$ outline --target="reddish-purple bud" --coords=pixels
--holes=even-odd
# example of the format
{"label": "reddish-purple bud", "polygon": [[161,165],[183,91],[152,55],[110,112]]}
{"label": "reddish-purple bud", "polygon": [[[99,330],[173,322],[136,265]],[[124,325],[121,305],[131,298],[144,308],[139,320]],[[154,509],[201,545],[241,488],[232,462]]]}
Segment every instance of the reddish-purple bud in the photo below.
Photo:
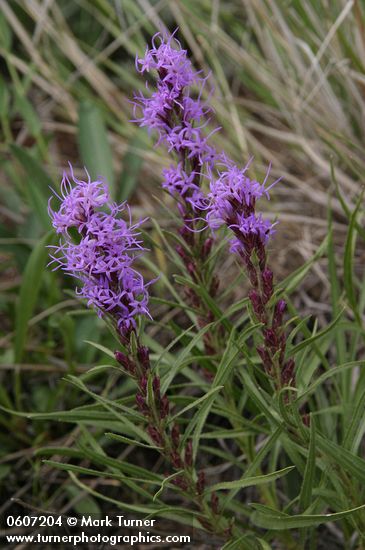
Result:
{"label": "reddish-purple bud", "polygon": [[174,448],[177,449],[179,445],[180,437],[180,430],[178,424],[175,423],[171,431],[171,438]]}
{"label": "reddish-purple bud", "polygon": [[257,291],[253,289],[251,289],[248,294],[248,296],[251,302],[254,311],[257,317],[259,318],[263,315],[265,310],[264,309],[261,297]]}
{"label": "reddish-purple bud", "polygon": [[258,346],[256,349],[263,363],[265,369],[267,373],[271,374],[272,362],[272,361],[269,353],[266,348],[262,346]]}
{"label": "reddish-purple bud", "polygon": [[185,262],[187,255],[183,246],[179,245],[176,246],[176,250],[177,254],[181,257],[181,259]]}
{"label": "reddish-purple bud", "polygon": [[190,301],[191,305],[197,308],[200,306],[200,299],[193,289],[186,287],[185,288],[185,293],[187,297]]}
{"label": "reddish-purple bud", "polygon": [[153,390],[155,394],[155,395],[159,400],[160,388],[160,379],[158,376],[154,376],[152,383]]}
{"label": "reddish-purple bud", "polygon": [[173,466],[175,469],[179,469],[181,468],[183,464],[180,456],[177,451],[173,450],[172,452],[171,450],[170,456],[171,462]]}
{"label": "reddish-purple bud", "polygon": [[207,531],[211,531],[212,529],[212,525],[209,520],[208,520],[201,516],[198,516],[198,519],[201,524]]}
{"label": "reddish-purple bud", "polygon": [[307,413],[306,413],[302,415],[302,420],[304,425],[308,427],[310,427],[310,415]]}
{"label": "reddish-purple bud", "polygon": [[194,242],[194,233],[189,230],[186,226],[184,226],[179,229],[179,233],[184,240],[188,245],[192,245]]}
{"label": "reddish-purple bud", "polygon": [[148,426],[147,430],[151,438],[158,446],[163,447],[163,438],[158,430],[153,426]]}
{"label": "reddish-purple bud", "polygon": [[136,396],[136,401],[138,408],[143,414],[147,414],[148,412],[148,408],[146,404],[145,399],[141,394],[137,393]]}
{"label": "reddish-purple bud", "polygon": [[281,383],[283,386],[286,385],[291,385],[294,381],[294,373],[295,363],[293,358],[290,358],[285,364],[281,372]]}
{"label": "reddish-purple bud", "polygon": [[264,271],[266,263],[266,252],[265,247],[262,241],[258,238],[256,242],[256,252],[259,262],[259,267],[261,271]]}
{"label": "reddish-purple bud", "polygon": [[143,395],[146,395],[147,391],[147,377],[144,375],[143,375],[140,380],[139,383],[140,389]]}
{"label": "reddish-purple bud", "polygon": [[198,475],[198,479],[196,483],[196,488],[199,495],[200,495],[204,492],[205,486],[205,475],[204,471],[200,471]]}
{"label": "reddish-purple bud", "polygon": [[164,419],[169,414],[170,406],[169,401],[166,395],[164,395],[161,400],[160,405],[160,415],[161,419]]}
{"label": "reddish-purple bud", "polygon": [[193,262],[190,261],[187,265],[187,269],[191,277],[194,278],[196,277],[196,267]]}
{"label": "reddish-purple bud", "polygon": [[116,359],[119,363],[119,364],[123,366],[124,369],[132,374],[135,372],[135,367],[133,363],[128,357],[128,356],[123,353],[119,351],[115,351],[114,354]]}
{"label": "reddish-purple bud", "polygon": [[185,452],[185,462],[188,467],[192,467],[193,463],[193,453],[192,440],[189,440],[186,445]]}
{"label": "reddish-purple bud", "polygon": [[276,333],[273,329],[270,328],[263,331],[265,340],[265,342],[266,346],[271,348],[272,349],[277,349],[279,344],[278,339]]}
{"label": "reddish-purple bud", "polygon": [[138,358],[142,366],[145,371],[150,368],[149,349],[145,346],[139,346],[137,352]]}
{"label": "reddish-purple bud", "polygon": [[219,513],[219,501],[218,497],[215,492],[212,492],[211,497],[211,506],[213,513],[214,514],[218,515]]}
{"label": "reddish-purple bud", "polygon": [[186,491],[188,488],[188,483],[182,476],[178,476],[174,478],[171,481],[172,484],[180,488],[184,491]]}
{"label": "reddish-purple bud", "polygon": [[282,326],[283,318],[284,313],[286,309],[286,304],[285,300],[281,299],[276,303],[273,316],[273,328],[277,328]]}

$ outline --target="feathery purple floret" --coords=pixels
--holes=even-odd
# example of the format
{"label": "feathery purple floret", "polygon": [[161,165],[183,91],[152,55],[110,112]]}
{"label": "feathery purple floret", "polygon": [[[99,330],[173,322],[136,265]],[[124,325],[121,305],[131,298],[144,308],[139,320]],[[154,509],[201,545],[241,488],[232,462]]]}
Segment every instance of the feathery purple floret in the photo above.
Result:
{"label": "feathery purple floret", "polygon": [[[61,201],[58,210],[53,210],[51,205],[52,197],[49,202],[49,212],[53,226],[61,236],[59,246],[50,247],[54,250],[50,255],[52,259],[50,263],[55,265],[54,269],[62,268],[66,273],[80,279],[81,285],[76,291],[77,295],[87,299],[88,306],[96,308],[99,316],[109,314],[116,323],[121,335],[125,337],[136,328],[136,316],[141,315],[149,315],[148,302],[148,284],[144,284],[143,277],[133,266],[135,259],[145,250],[138,230],[143,221],[132,225],[128,204],[117,205],[111,201],[107,185],[101,181],[81,181],[75,178],[71,168],[72,183],[65,172],[61,184],[61,196],[54,194]],[[119,217],[125,211],[129,217],[129,222]],[[77,238],[71,237],[72,230],[76,230]]]}
{"label": "feathery purple floret", "polygon": [[[209,144],[209,139],[219,128],[215,129],[207,136],[202,132],[208,121],[207,116],[211,111],[210,107],[202,102],[201,97],[206,80],[194,70],[186,52],[172,34],[166,39],[159,33],[153,38],[151,50],[147,48],[144,57],[135,59],[137,70],[141,73],[157,71],[157,89],[150,97],[144,97],[142,93],[134,97],[135,114],[140,111],[141,116],[134,121],[151,130],[157,130],[159,143],[164,142],[168,151],[177,157],[178,162],[163,171],[164,179],[162,185],[173,197],[185,205],[185,211],[181,210],[185,225],[194,232],[193,219],[206,219],[212,230],[224,224],[229,226],[236,236],[231,242],[231,250],[237,252],[245,246],[251,252],[258,241],[266,246],[270,236],[274,233],[274,225],[255,212],[256,202],[263,196],[269,199],[268,190],[265,186],[267,177],[263,183],[250,179],[246,174],[249,163],[242,170],[224,153],[218,153],[214,147]],[[210,187],[209,193],[205,195],[202,189],[203,176],[209,181]],[[192,98],[192,85],[199,91],[197,99]]]}
{"label": "feathery purple floret", "polygon": [[210,191],[207,196],[207,210],[206,219],[212,229],[216,229],[222,225],[227,225],[236,235],[231,242],[231,250],[238,253],[244,249],[249,255],[256,246],[265,246],[270,238],[275,232],[274,226],[278,222],[272,223],[256,212],[256,204],[259,199],[264,196],[269,200],[269,190],[278,180],[266,188],[265,186],[268,174],[263,183],[252,180],[246,174],[250,161],[242,170],[227,159],[224,164],[224,169],[218,170],[218,177],[214,177],[212,173],[210,179]]}
{"label": "feathery purple floret", "polygon": [[[176,198],[181,198],[194,210],[198,210],[202,197],[197,191],[200,186],[201,174],[204,163],[212,167],[218,156],[215,148],[208,143],[210,137],[218,128],[208,135],[204,134],[203,130],[208,121],[207,116],[211,110],[209,106],[204,103],[201,98],[206,79],[201,77],[200,73],[194,70],[186,52],[172,34],[166,41],[159,32],[152,40],[152,49],[146,49],[144,57],[135,59],[137,70],[141,73],[157,71],[157,78],[156,90],[146,98],[141,92],[134,96],[134,122],[151,130],[157,130],[158,144],[162,143],[166,145],[168,152],[176,156],[178,165],[164,172],[164,187]],[[179,179],[182,168],[188,174],[188,178],[193,184],[188,191],[185,186],[180,187],[175,185],[175,181]],[[193,88],[197,89],[197,96],[193,97]]]}

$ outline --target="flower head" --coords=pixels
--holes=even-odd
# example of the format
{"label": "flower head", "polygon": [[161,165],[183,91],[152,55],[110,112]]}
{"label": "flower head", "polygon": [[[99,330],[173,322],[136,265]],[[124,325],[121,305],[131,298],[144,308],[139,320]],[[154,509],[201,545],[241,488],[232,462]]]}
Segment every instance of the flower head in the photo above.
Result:
{"label": "flower head", "polygon": [[[125,203],[118,205],[111,202],[107,186],[102,181],[78,181],[71,172],[73,183],[65,173],[62,182],[59,208],[55,212],[49,205],[49,211],[53,225],[61,237],[59,245],[52,247],[53,251],[50,255],[55,268],[62,268],[66,273],[79,279],[81,286],[76,291],[78,296],[86,298],[88,306],[95,308],[100,316],[108,314],[114,319],[122,334],[126,334],[136,327],[135,317],[139,315],[149,315],[148,304],[148,292],[142,276],[133,268],[134,260],[145,250],[138,230],[142,222],[131,224],[129,206]],[[75,240],[70,235],[69,228],[75,228],[79,234],[79,238]],[[122,219],[119,215],[128,212],[129,222]]]}
{"label": "flower head", "polygon": [[198,78],[198,74],[193,69],[190,61],[187,56],[187,51],[183,49],[178,41],[173,34],[165,41],[161,33],[157,33],[152,39],[152,46],[150,49],[146,48],[145,56],[142,58],[136,58],[136,69],[141,73],[148,72],[155,69],[159,74],[162,83],[166,84],[178,95],[183,88],[192,84]]}
{"label": "flower head", "polygon": [[209,206],[206,218],[212,229],[216,229],[225,223],[234,233],[235,237],[231,242],[231,251],[238,252],[243,249],[250,253],[258,244],[265,247],[271,235],[275,232],[274,227],[277,222],[272,223],[256,212],[256,204],[259,199],[264,196],[269,199],[268,191],[276,182],[268,188],[265,187],[268,173],[263,183],[250,179],[246,173],[250,162],[241,170],[228,159],[224,159],[225,170],[218,171],[217,179],[210,172],[210,191],[207,198]]}

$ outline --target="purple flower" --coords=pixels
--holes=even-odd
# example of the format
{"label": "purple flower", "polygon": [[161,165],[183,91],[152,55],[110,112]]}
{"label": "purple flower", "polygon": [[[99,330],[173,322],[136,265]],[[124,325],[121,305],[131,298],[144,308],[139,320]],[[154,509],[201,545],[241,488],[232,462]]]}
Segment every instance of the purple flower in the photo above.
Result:
{"label": "purple flower", "polygon": [[[53,251],[50,255],[52,259],[51,264],[55,264],[55,269],[62,268],[66,273],[80,279],[81,285],[76,291],[77,295],[86,299],[88,307],[94,307],[100,316],[107,314],[112,317],[124,336],[136,327],[135,318],[140,315],[150,316],[148,308],[148,284],[144,284],[143,277],[133,266],[135,259],[145,250],[138,230],[142,221],[132,225],[128,204],[124,203],[120,205],[111,202],[107,187],[102,181],[80,181],[75,178],[71,168],[72,183],[65,173],[61,185],[61,196],[56,195],[61,202],[57,211],[53,210],[49,204],[49,211],[53,225],[61,237],[59,245],[52,247]],[[69,232],[72,227],[77,229],[80,237],[77,241],[73,240]],[[119,216],[127,211],[129,219],[128,223]]]}
{"label": "purple flower", "polygon": [[[176,198],[182,197],[186,201],[188,210],[203,199],[198,192],[200,186],[204,163],[212,167],[217,156],[217,152],[208,142],[210,137],[218,128],[205,137],[203,130],[208,121],[207,116],[211,109],[201,99],[203,89],[207,79],[201,77],[199,72],[194,70],[187,54],[173,34],[165,39],[159,32],[152,40],[152,47],[146,50],[144,57],[135,59],[137,70],[141,73],[156,71],[157,77],[156,90],[147,98],[141,93],[136,94],[133,101],[135,118],[134,122],[151,130],[157,131],[158,143],[162,142],[166,144],[168,152],[175,155],[178,161],[174,175],[172,167],[164,172],[164,181],[163,186]],[[194,93],[192,86],[198,87],[197,98],[193,97]]]}
{"label": "purple flower", "polygon": [[94,208],[102,207],[110,201],[109,193],[106,184],[101,181],[90,181],[90,177],[88,174],[88,182],[79,181],[75,178],[71,167],[71,175],[77,186],[73,187],[66,173],[64,173],[61,183],[61,196],[55,194],[61,201],[61,205],[58,211],[54,212],[51,207],[52,196],[49,200],[48,207],[49,214],[52,219],[52,224],[58,233],[62,233],[74,226],[82,230],[83,225]]}
{"label": "purple flower", "polygon": [[229,159],[222,157],[226,169],[218,171],[218,178],[210,170],[210,191],[207,197],[208,203],[206,219],[212,229],[216,229],[222,225],[226,225],[234,232],[235,237],[231,242],[231,251],[238,252],[243,249],[250,253],[258,243],[265,246],[270,238],[275,232],[274,227],[277,222],[272,223],[256,212],[256,203],[263,196],[269,198],[268,191],[277,181],[267,188],[265,186],[268,174],[263,183],[250,179],[246,174],[250,161],[242,170],[233,164]]}
{"label": "purple flower", "polygon": [[162,83],[168,84],[169,88],[173,90],[178,94],[183,88],[192,84],[198,77],[198,73],[193,70],[191,63],[187,57],[187,52],[181,48],[180,43],[172,35],[165,41],[160,33],[156,33],[152,39],[152,49],[146,48],[145,56],[142,58],[136,58],[136,67],[138,72],[142,73],[154,70],[158,71]]}
{"label": "purple flower", "polygon": [[192,172],[189,174],[184,171],[182,161],[177,166],[171,165],[169,169],[165,169],[162,171],[164,179],[162,183],[162,187],[168,190],[171,195],[175,195],[186,196],[190,192],[192,192],[200,188],[193,182],[196,178],[196,173]]}

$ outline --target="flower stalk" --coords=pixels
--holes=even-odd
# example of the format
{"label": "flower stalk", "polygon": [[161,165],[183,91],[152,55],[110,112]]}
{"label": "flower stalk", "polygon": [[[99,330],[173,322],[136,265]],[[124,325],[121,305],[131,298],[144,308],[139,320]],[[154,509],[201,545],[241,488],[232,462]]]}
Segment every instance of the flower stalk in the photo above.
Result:
{"label": "flower stalk", "polygon": [[[153,443],[177,475],[171,481],[192,501],[202,515],[201,524],[211,532],[223,536],[228,528],[224,519],[218,522],[214,519],[218,509],[218,499],[208,504],[204,496],[204,477],[195,471],[191,439],[182,446],[178,424],[172,424],[170,414],[171,405],[167,395],[161,392],[160,378],[151,367],[149,349],[140,343],[138,335],[138,317],[150,316],[148,304],[148,287],[151,283],[145,284],[142,275],[134,268],[134,262],[145,250],[138,230],[143,221],[132,225],[128,204],[117,205],[111,201],[107,187],[103,181],[81,181],[76,179],[71,168],[72,183],[67,173],[62,176],[61,195],[55,194],[61,202],[57,211],[53,210],[51,198],[49,204],[49,212],[53,225],[60,237],[59,245],[51,247],[51,264],[78,279],[81,285],[76,290],[77,295],[87,299],[88,306],[94,308],[100,317],[108,318],[112,323],[123,348],[115,352],[115,358],[127,375],[133,378],[137,386],[135,401],[138,409],[146,419],[146,430]],[[124,211],[129,212],[129,223],[123,220],[120,215]]]}
{"label": "flower stalk", "polygon": [[[186,52],[172,34],[166,41],[159,32],[152,40],[152,47],[146,50],[144,57],[136,59],[137,72],[143,73],[153,71],[157,73],[156,90],[147,98],[141,92],[134,97],[135,122],[157,132],[158,137],[157,144],[164,143],[176,162],[163,171],[163,186],[177,202],[178,211],[182,221],[179,233],[183,243],[176,246],[176,250],[193,282],[207,289],[211,297],[216,297],[219,286],[218,276],[210,274],[207,265],[213,242],[210,236],[206,235],[204,220],[204,194],[201,189],[205,168],[212,167],[219,156],[214,148],[209,143],[209,137],[220,129],[217,128],[206,137],[202,130],[209,120],[207,116],[212,109],[201,100],[206,81],[198,72],[194,71]],[[198,310],[198,326],[202,328],[214,320],[214,316],[205,302],[191,287],[185,287],[185,293],[191,305]],[[208,330],[204,335],[205,352],[210,355],[217,353],[222,329],[214,332]],[[198,88],[198,96],[194,97],[193,87]]]}
{"label": "flower stalk", "polygon": [[274,381],[277,389],[295,384],[295,364],[292,358],[286,360],[286,339],[284,319],[286,303],[283,299],[275,300],[274,295],[274,276],[267,260],[267,245],[270,238],[275,232],[274,228],[277,222],[273,223],[263,218],[262,214],[256,212],[257,201],[264,196],[269,199],[269,191],[279,180],[266,187],[268,172],[263,183],[250,179],[246,173],[250,162],[242,169],[238,168],[233,162],[227,159],[218,172],[217,178],[211,172],[210,191],[207,197],[208,205],[207,221],[213,230],[225,224],[234,234],[234,238],[230,240],[231,250],[239,256],[246,271],[251,287],[248,293],[254,316],[258,322],[262,324],[262,333],[263,343],[256,348],[266,372]]}

